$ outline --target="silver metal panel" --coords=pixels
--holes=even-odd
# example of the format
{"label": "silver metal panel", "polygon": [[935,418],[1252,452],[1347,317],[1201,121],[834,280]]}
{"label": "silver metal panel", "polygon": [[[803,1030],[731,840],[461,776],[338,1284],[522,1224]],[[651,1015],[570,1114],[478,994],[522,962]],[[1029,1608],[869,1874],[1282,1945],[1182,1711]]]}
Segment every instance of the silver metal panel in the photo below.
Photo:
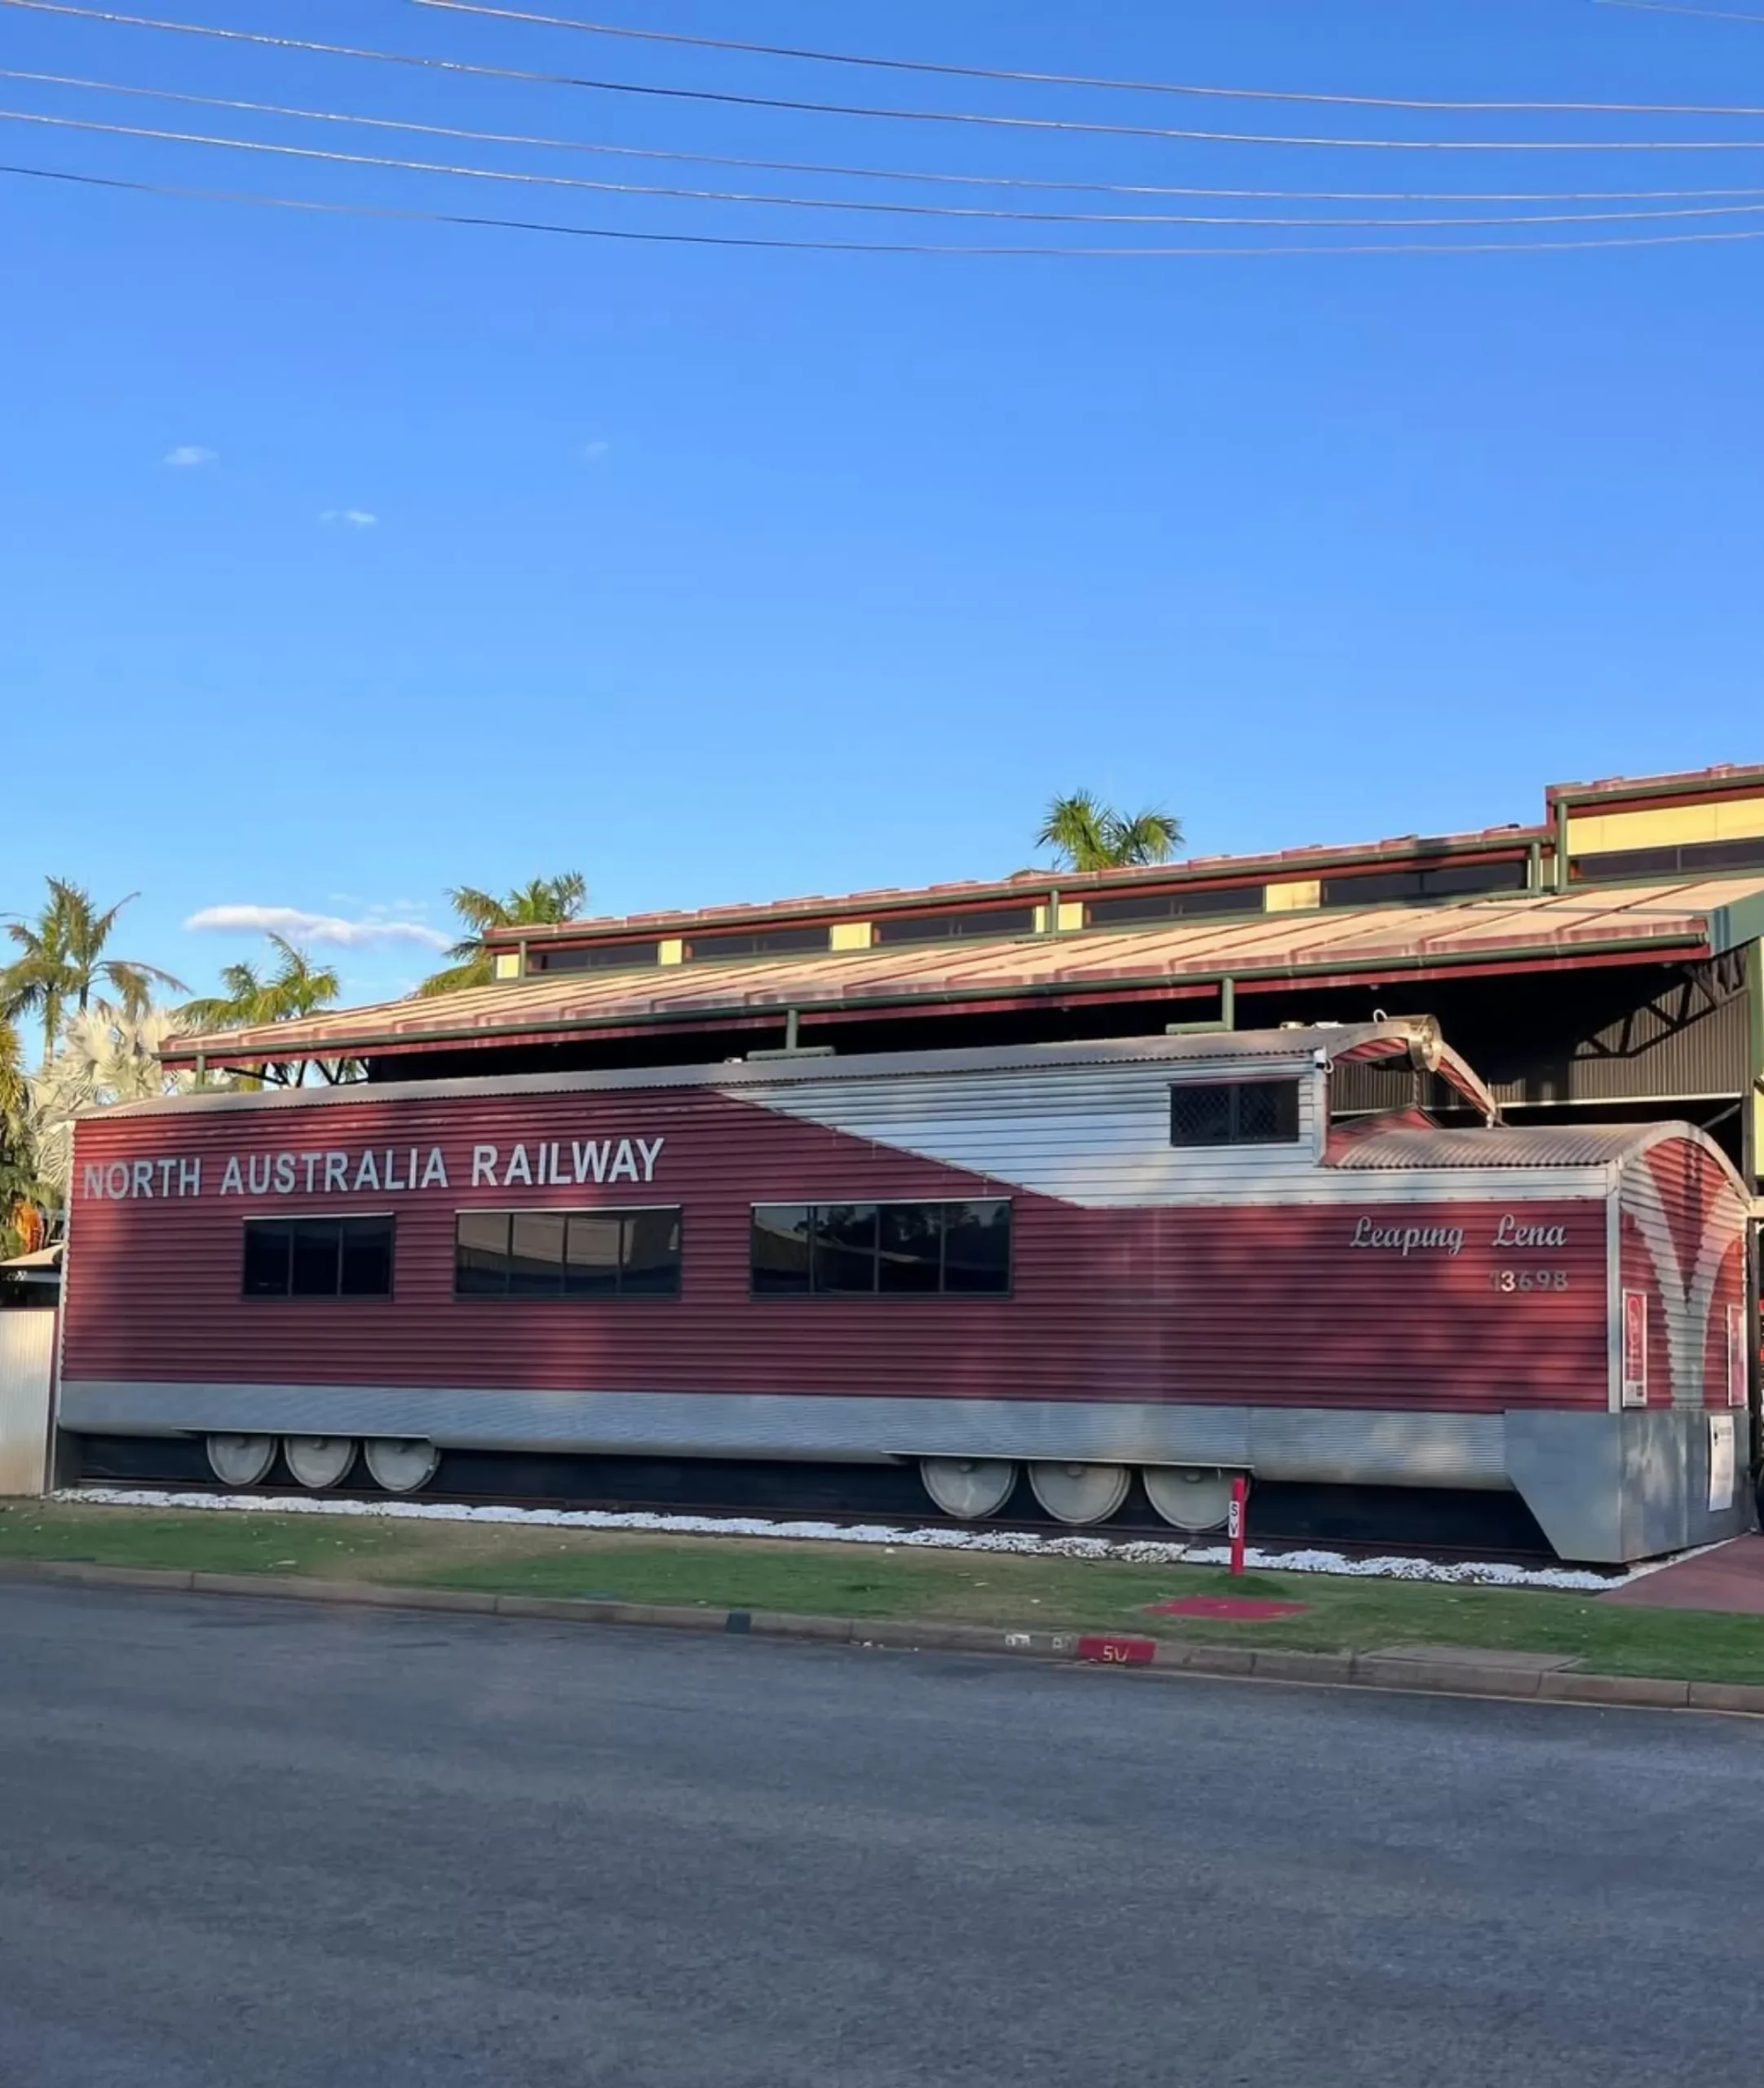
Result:
{"label": "silver metal panel", "polygon": [[1243,1467],[1269,1478],[1488,1489],[1505,1484],[1500,1416],[1175,1405],[787,1396],[439,1390],[365,1387],[161,1384],[76,1381],[63,1386],[61,1424],[71,1432],[167,1434],[244,1431],[341,1436],[415,1436],[461,1449],[861,1461],[935,1455]]}
{"label": "silver metal panel", "polygon": [[51,1390],[59,1312],[42,1307],[0,1311],[0,1496],[36,1496],[44,1492],[50,1430]]}
{"label": "silver metal panel", "polygon": [[1616,1413],[1510,1412],[1505,1416],[1508,1472],[1553,1547],[1564,1559],[1589,1563],[1621,1563],[1718,1541],[1756,1528],[1755,1503],[1749,1484],[1738,1483],[1730,1509],[1708,1510],[1708,1410],[1657,1409]]}
{"label": "silver metal panel", "polygon": [[1620,1162],[1642,1144],[1646,1127],[1591,1125],[1427,1130],[1405,1128],[1368,1132],[1342,1145],[1329,1165],[1344,1170],[1485,1168],[1489,1167],[1598,1167]]}
{"label": "silver metal panel", "polygon": [[[628,1068],[325,1086],[283,1090],[220,1091],[149,1099],[107,1108],[106,1118],[214,1112],[318,1108],[360,1102],[483,1095],[516,1095],[655,1089],[776,1087],[797,1082],[903,1081],[936,1074],[1178,1063],[1214,1067],[1253,1063],[1258,1072],[1308,1068],[1373,1038],[1408,1034],[1403,1023],[1359,1024],[855,1055],[847,1058]],[[216,1037],[216,1049],[227,1048],[235,1039]]]}
{"label": "silver metal panel", "polygon": [[1499,1413],[1481,1414],[1256,1408],[1249,1410],[1249,1465],[1258,1476],[1269,1480],[1459,1489],[1503,1489],[1507,1484],[1502,1419]]}

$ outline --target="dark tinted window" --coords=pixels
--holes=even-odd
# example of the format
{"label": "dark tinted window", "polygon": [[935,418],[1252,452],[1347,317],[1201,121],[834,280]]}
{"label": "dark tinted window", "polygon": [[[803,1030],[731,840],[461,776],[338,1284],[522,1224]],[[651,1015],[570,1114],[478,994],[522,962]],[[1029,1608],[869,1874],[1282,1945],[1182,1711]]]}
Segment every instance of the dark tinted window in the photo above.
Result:
{"label": "dark tinted window", "polygon": [[1491,891],[1523,890],[1527,883],[1528,864],[1523,859],[1503,862],[1481,862],[1441,865],[1426,869],[1381,871],[1323,879],[1320,901],[1324,907],[1421,902]]}
{"label": "dark tinted window", "polygon": [[245,1228],[243,1290],[247,1296],[288,1296],[291,1231],[285,1223],[248,1223]]}
{"label": "dark tinted window", "polygon": [[517,1297],[559,1296],[564,1289],[565,1217],[563,1213],[548,1211],[511,1213],[508,1286],[509,1294]]}
{"label": "dark tinted window", "polygon": [[1034,932],[1037,909],[1032,905],[913,916],[883,916],[873,922],[872,935],[874,943],[894,944],[966,937],[1001,937]]}
{"label": "dark tinted window", "polygon": [[250,1220],[245,1224],[242,1288],[245,1296],[263,1298],[375,1298],[392,1294],[394,1222],[390,1215],[343,1219],[312,1218]]}
{"label": "dark tinted window", "polygon": [[642,1294],[678,1295],[681,1274],[681,1214],[677,1208],[629,1210],[462,1212],[457,1217],[455,1290],[457,1296],[585,1299]]}
{"label": "dark tinted window", "polygon": [[811,1289],[810,1241],[813,1212],[809,1205],[789,1205],[756,1207],[752,1215],[751,1281],[754,1292],[770,1294],[806,1294]]}
{"label": "dark tinted window", "polygon": [[652,1210],[633,1213],[622,1220],[622,1258],[620,1289],[624,1294],[674,1294],[679,1288],[680,1252],[680,1212],[677,1210]]}
{"label": "dark tinted window", "polygon": [[886,1293],[935,1293],[941,1289],[945,1206],[940,1204],[882,1205],[879,1211],[878,1290]]}
{"label": "dark tinted window", "polygon": [[825,951],[830,947],[830,930],[826,925],[810,926],[794,925],[748,931],[714,932],[692,937],[684,945],[687,961]]}
{"label": "dark tinted window", "polygon": [[624,1263],[624,1223],[618,1213],[571,1213],[568,1221],[562,1284],[566,1294],[574,1297],[603,1297],[618,1294]]}
{"label": "dark tinted window", "polygon": [[1171,1144],[1180,1148],[1296,1142],[1298,1136],[1298,1082],[1290,1080],[1179,1084],[1171,1089]]}
{"label": "dark tinted window", "polygon": [[1764,866],[1764,836],[1614,852],[1574,858],[1569,869],[1573,882],[1608,882],[1651,877],[1664,878],[1705,874]]}
{"label": "dark tinted window", "polygon": [[1086,926],[1104,926],[1222,914],[1261,912],[1265,904],[1265,886],[1198,890],[1181,889],[1093,900],[1085,905]]}
{"label": "dark tinted window", "polygon": [[1010,1287],[1010,1205],[1004,1201],[949,1204],[944,1207],[944,1287],[946,1291],[969,1294],[1006,1292]]}
{"label": "dark tinted window", "polygon": [[339,1291],[345,1297],[390,1296],[392,1288],[392,1220],[389,1219],[347,1219],[342,1223],[340,1245]]}
{"label": "dark tinted window", "polygon": [[528,962],[529,971],[578,971],[650,966],[659,962],[659,942],[648,941],[634,943],[595,943],[560,949],[529,949]]}
{"label": "dark tinted window", "polygon": [[752,1286],[755,1294],[1005,1294],[1010,1290],[1011,1205],[1006,1199],[967,1202],[755,1206],[752,1221]]}
{"label": "dark tinted window", "polygon": [[463,1294],[505,1294],[508,1288],[510,1216],[507,1213],[465,1213],[458,1216],[456,1243],[456,1292]]}
{"label": "dark tinted window", "polygon": [[875,1205],[821,1206],[816,1212],[813,1236],[813,1289],[829,1293],[873,1292],[877,1289],[878,1214]]}

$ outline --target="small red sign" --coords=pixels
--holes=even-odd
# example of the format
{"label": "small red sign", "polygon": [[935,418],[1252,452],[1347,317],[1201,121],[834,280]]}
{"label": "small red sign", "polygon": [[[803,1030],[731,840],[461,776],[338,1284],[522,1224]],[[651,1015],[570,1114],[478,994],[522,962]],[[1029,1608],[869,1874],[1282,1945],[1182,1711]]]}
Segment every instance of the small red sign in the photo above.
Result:
{"label": "small red sign", "polygon": [[1257,1621],[1303,1613],[1308,1608],[1307,1604],[1275,1600],[1264,1600],[1227,1595],[1196,1595],[1147,1605],[1147,1613],[1189,1617]]}
{"label": "small red sign", "polygon": [[1622,1378],[1620,1400],[1624,1406],[1640,1406],[1647,1404],[1648,1300],[1644,1291],[1627,1290],[1622,1294]]}
{"label": "small red sign", "polygon": [[1089,1635],[1078,1639],[1077,1652],[1080,1660],[1106,1665],[1149,1665],[1155,1660],[1156,1641],[1147,1639]]}

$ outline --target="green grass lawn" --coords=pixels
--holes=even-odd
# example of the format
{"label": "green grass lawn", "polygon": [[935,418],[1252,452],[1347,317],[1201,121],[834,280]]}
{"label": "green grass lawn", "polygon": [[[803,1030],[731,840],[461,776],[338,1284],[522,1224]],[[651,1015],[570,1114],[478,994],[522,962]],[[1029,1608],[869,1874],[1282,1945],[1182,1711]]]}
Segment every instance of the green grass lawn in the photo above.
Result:
{"label": "green grass lawn", "polygon": [[[301,1574],[397,1584],[867,1617],[975,1621],[1054,1630],[1090,1627],[1196,1640],[1315,1650],[1364,1652],[1406,1643],[1521,1649],[1574,1655],[1589,1671],[1764,1683],[1764,1618],[1622,1608],[1578,1595],[1262,1573],[1232,1583],[1223,1569],[1148,1567],[1110,1562],[736,1538],[690,1538],[455,1523],[17,1503],[0,1505],[0,1556],[216,1572]],[[1148,1617],[1146,1605],[1174,1596],[1224,1591],[1305,1603],[1303,1614],[1257,1623]]]}

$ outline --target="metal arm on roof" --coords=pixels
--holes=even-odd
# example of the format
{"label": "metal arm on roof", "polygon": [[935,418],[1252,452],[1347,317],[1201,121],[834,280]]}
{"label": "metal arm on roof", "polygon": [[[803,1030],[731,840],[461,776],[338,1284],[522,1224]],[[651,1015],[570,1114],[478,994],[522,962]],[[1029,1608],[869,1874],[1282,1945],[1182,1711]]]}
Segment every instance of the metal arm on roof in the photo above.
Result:
{"label": "metal arm on roof", "polygon": [[1219,992],[1219,1015],[1215,1020],[1166,1024],[1164,1033],[1169,1035],[1209,1033],[1233,1031],[1236,1027],[1236,993],[1234,979],[1222,975],[1218,982]]}

